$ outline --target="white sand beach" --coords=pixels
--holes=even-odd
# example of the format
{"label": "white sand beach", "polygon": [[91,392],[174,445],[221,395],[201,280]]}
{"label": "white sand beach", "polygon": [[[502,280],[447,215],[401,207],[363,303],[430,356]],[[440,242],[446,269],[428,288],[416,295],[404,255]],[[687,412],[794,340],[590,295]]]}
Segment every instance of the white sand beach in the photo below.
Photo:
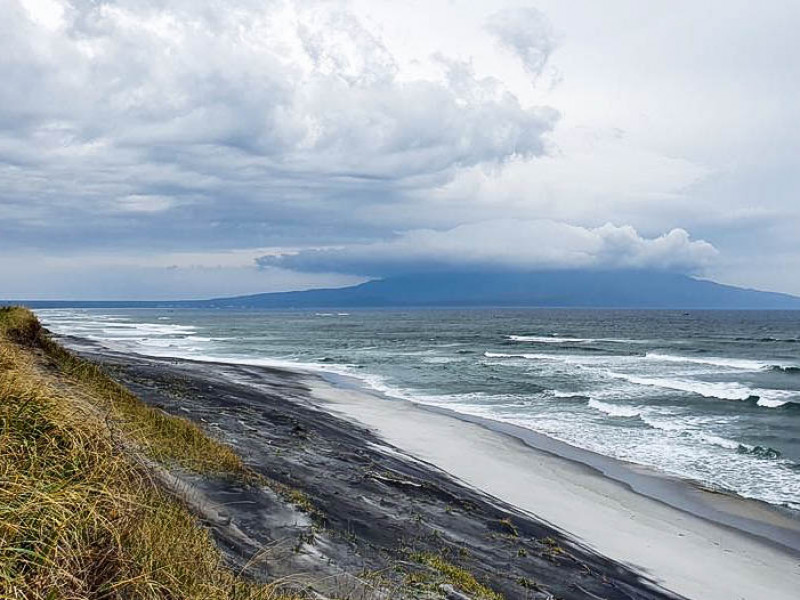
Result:
{"label": "white sand beach", "polygon": [[336,387],[315,379],[309,382],[321,407],[364,424],[387,441],[418,459],[431,463],[472,486],[547,521],[598,552],[629,565],[652,578],[668,590],[694,600],[798,600],[800,590],[800,522],[757,503],[703,492],[710,502],[726,504],[725,510],[754,522],[762,522],[781,531],[794,550],[695,515],[633,491],[628,485],[600,475],[597,471],[582,464],[531,448],[516,438],[409,402],[377,396],[362,390]]}

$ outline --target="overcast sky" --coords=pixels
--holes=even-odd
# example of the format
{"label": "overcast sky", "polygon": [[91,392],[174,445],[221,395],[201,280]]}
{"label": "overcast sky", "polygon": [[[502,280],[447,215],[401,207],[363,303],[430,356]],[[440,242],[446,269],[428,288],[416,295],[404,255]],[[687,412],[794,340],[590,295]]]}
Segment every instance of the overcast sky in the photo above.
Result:
{"label": "overcast sky", "polygon": [[739,285],[800,294],[800,3],[795,0],[540,0],[534,3],[469,0],[0,0],[0,298],[190,298],[339,285],[422,268],[647,268],[677,271]]}

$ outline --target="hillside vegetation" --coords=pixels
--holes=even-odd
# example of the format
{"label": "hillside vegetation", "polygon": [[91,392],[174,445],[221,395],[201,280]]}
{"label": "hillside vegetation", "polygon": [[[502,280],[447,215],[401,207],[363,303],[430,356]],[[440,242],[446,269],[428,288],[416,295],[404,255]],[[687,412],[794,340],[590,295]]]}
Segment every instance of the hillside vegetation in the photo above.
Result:
{"label": "hillside vegetation", "polygon": [[194,424],[144,405],[131,393],[105,375],[100,368],[78,358],[51,340],[31,311],[14,307],[0,309],[0,598],[17,599],[270,599],[280,597],[276,588],[246,582],[226,569],[210,535],[181,502],[160,488],[151,477],[150,466],[159,463],[205,473],[226,474],[231,477],[247,477],[238,455],[208,436]]}

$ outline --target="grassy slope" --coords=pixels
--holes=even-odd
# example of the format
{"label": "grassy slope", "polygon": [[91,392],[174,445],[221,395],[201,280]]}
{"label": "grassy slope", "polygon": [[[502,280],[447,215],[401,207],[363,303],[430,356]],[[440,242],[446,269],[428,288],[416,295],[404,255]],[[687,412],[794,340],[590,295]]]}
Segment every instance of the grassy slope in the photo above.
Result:
{"label": "grassy slope", "polygon": [[245,583],[225,568],[210,536],[181,503],[153,484],[138,456],[202,472],[227,473],[237,478],[246,475],[242,463],[230,449],[206,436],[196,425],[147,406],[95,366],[72,355],[47,337],[33,314],[21,308],[0,309],[0,598],[52,599],[59,598],[124,598],[249,599],[277,597],[274,588]]}

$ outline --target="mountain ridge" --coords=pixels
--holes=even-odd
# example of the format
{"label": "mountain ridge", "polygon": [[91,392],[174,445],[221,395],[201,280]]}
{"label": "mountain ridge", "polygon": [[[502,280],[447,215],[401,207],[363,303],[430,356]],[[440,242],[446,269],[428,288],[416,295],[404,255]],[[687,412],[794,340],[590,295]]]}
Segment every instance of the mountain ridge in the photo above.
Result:
{"label": "mountain ridge", "polygon": [[36,308],[197,308],[262,309],[437,307],[512,307],[684,309],[800,309],[800,298],[787,294],[746,289],[674,273],[649,271],[593,271],[563,270],[526,272],[458,272],[411,274],[373,280],[350,287],[267,293],[199,300],[169,301],[30,301],[23,304]]}

